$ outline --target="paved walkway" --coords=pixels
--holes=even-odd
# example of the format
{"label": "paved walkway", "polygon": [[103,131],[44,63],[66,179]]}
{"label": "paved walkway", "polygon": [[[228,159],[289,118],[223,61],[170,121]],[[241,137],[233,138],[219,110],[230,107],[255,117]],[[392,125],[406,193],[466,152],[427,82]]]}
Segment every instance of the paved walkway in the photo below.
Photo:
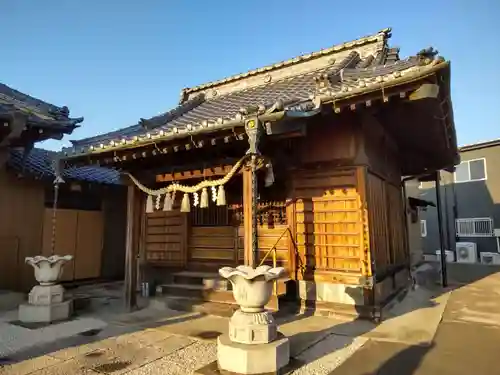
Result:
{"label": "paved walkway", "polygon": [[[486,368],[492,363],[500,343],[500,273],[451,292],[436,291],[423,288],[410,292],[404,300],[389,312],[390,318],[377,326],[365,321],[352,321],[310,316],[299,316],[279,320],[281,331],[290,338],[294,368],[292,374],[336,375],[405,374],[430,375],[455,374],[500,375],[500,370]],[[99,318],[106,322],[106,328],[86,335],[78,335],[39,345],[12,355],[0,370],[0,375],[64,375],[68,374],[83,375],[111,374],[144,375],[188,375],[216,359],[216,336],[227,331],[229,319],[195,313],[181,313],[170,310],[149,308],[130,314],[99,314]]]}
{"label": "paved walkway", "polygon": [[431,345],[419,346],[392,342],[370,341],[330,374],[335,375],[468,375],[500,375],[500,368],[495,361],[499,357],[500,335],[500,274],[495,274],[453,291],[450,297],[440,325],[436,335]]}

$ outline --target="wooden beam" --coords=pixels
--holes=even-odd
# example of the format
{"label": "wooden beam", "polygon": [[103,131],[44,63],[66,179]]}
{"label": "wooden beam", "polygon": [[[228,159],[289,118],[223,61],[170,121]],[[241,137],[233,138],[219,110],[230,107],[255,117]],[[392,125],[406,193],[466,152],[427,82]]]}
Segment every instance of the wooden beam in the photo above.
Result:
{"label": "wooden beam", "polygon": [[233,166],[231,165],[223,165],[225,166],[220,166],[209,168],[172,173],[162,174],[156,175],[156,182],[168,182],[186,180],[188,179],[205,178],[217,176],[223,176],[230,172]]}
{"label": "wooden beam", "polygon": [[243,213],[244,235],[244,264],[249,266],[256,267],[257,260],[254,259],[253,248],[252,244],[253,224],[252,207],[253,203],[252,182],[252,173],[250,168],[246,167],[243,170]]}
{"label": "wooden beam", "polygon": [[127,193],[127,216],[126,239],[125,273],[125,300],[126,308],[130,311],[137,309],[137,254],[138,236],[139,232],[137,227],[140,217],[140,195],[134,185],[129,185]]}

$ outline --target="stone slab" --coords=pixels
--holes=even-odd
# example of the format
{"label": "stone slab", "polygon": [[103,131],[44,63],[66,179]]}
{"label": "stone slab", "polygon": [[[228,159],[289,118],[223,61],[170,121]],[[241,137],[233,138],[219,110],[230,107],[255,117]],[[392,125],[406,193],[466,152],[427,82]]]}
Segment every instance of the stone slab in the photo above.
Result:
{"label": "stone slab", "polygon": [[17,363],[9,365],[4,366],[0,366],[0,375],[26,375],[45,368],[53,366],[61,361],[57,359],[49,356],[42,356],[27,360]]}
{"label": "stone slab", "polygon": [[55,303],[46,305],[21,304],[19,307],[19,321],[27,323],[32,323],[53,322],[65,320],[69,318],[72,312],[72,300],[68,300],[59,303]]}
{"label": "stone slab", "polygon": [[196,369],[204,366],[216,360],[217,352],[215,343],[203,341],[197,341],[192,344],[174,352],[167,356],[158,360],[145,365],[129,372],[125,375],[185,375],[192,374]]}
{"label": "stone slab", "polygon": [[0,323],[0,358],[5,357],[9,357],[19,352],[24,351],[32,347],[53,342],[92,330],[99,330],[106,327],[106,323],[100,320],[92,318],[79,318],[70,321],[54,324],[38,329],[32,330],[6,323]]}
{"label": "stone slab", "polygon": [[325,375],[329,374],[360,349],[369,339],[360,337],[356,338],[332,334],[320,342],[316,344],[302,353],[296,358],[297,362],[303,365],[296,369],[290,374],[295,375],[308,375],[312,374],[319,375]]}
{"label": "stone slab", "polygon": [[229,319],[221,317],[195,314],[186,314],[184,319],[179,319],[172,322],[166,321],[165,325],[156,327],[156,329],[172,334],[188,336],[197,339],[215,341],[220,334],[227,334],[229,329]]}
{"label": "stone slab", "polygon": [[220,369],[238,374],[269,374],[278,373],[280,369],[285,367],[290,361],[290,342],[283,334],[279,333],[276,340],[267,344],[251,345],[235,343],[230,340],[229,335],[222,335],[218,337],[217,346],[217,360]]}

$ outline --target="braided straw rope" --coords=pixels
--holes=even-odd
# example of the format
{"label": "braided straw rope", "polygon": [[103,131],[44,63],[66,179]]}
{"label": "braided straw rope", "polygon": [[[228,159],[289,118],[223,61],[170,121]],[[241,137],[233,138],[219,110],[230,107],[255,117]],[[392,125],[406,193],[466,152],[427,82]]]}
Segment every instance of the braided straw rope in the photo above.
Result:
{"label": "braided straw rope", "polygon": [[171,192],[176,191],[180,191],[186,193],[194,193],[205,188],[210,187],[214,187],[226,184],[237,172],[243,165],[245,160],[251,156],[249,155],[245,155],[234,165],[230,171],[225,177],[215,180],[205,180],[193,186],[189,186],[183,185],[176,183],[171,184],[163,188],[155,190],[154,189],[150,189],[142,184],[130,173],[126,173],[140,190],[149,195],[156,196],[165,194]]}

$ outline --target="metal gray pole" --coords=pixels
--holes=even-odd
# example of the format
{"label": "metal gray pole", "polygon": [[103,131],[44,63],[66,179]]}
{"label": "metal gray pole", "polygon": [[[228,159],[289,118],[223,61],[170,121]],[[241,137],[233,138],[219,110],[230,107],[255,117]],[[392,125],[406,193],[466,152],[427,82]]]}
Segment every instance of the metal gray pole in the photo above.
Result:
{"label": "metal gray pole", "polygon": [[447,268],[445,247],[444,244],[445,240],[445,236],[442,225],[441,195],[440,192],[440,173],[438,170],[435,174],[435,180],[436,202],[438,220],[439,238],[440,246],[441,272],[442,286],[446,288],[448,284],[447,279]]}

